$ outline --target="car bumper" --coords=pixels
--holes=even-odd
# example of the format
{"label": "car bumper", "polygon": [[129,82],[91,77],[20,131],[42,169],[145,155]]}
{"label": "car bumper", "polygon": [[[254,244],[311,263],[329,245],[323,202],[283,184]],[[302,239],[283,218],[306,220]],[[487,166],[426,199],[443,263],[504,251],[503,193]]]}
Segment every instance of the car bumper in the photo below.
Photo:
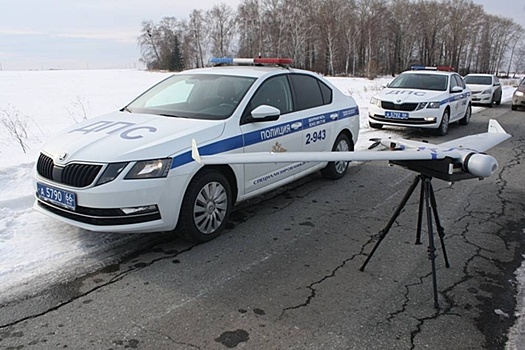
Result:
{"label": "car bumper", "polygon": [[492,95],[490,94],[473,94],[472,97],[472,103],[475,104],[491,104],[492,102]]}
{"label": "car bumper", "polygon": [[[182,200],[184,180],[177,176],[159,179],[127,180],[116,180],[103,185],[89,188],[74,188],[55,183],[36,175],[35,180],[35,192],[36,200],[33,207],[38,211],[67,223],[90,231],[107,232],[155,232],[175,229]],[[40,198],[36,193],[36,182],[55,188],[68,191],[76,195],[76,205],[74,209],[64,207]]]}
{"label": "car bumper", "polygon": [[443,112],[439,109],[425,109],[417,111],[394,111],[397,112],[407,113],[408,117],[398,118],[393,118],[385,116],[387,111],[372,104],[369,108],[369,122],[376,124],[395,126],[414,127],[421,128],[436,129],[440,125]]}

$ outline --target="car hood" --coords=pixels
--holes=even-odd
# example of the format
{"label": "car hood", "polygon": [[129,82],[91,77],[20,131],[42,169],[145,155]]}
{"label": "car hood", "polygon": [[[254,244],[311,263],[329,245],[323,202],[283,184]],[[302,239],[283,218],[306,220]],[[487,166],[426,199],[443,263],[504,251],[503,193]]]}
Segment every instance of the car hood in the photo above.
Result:
{"label": "car hood", "polygon": [[383,101],[389,101],[397,103],[404,103],[409,102],[413,103],[435,101],[440,101],[446,94],[446,92],[440,91],[423,90],[415,89],[398,89],[386,88],[375,97]]}
{"label": "car hood", "polygon": [[73,161],[102,162],[115,162],[152,159],[172,156],[182,151],[191,148],[191,139],[195,138],[201,143],[212,140],[220,136],[224,129],[225,121],[218,121],[187,119],[145,114],[132,114],[125,112],[114,112],[73,126],[65,130],[46,143],[42,151],[52,158],[56,164],[66,164]]}
{"label": "car hood", "polygon": [[473,92],[480,92],[484,91],[488,89],[491,89],[491,85],[487,85],[471,84],[467,84],[468,88]]}

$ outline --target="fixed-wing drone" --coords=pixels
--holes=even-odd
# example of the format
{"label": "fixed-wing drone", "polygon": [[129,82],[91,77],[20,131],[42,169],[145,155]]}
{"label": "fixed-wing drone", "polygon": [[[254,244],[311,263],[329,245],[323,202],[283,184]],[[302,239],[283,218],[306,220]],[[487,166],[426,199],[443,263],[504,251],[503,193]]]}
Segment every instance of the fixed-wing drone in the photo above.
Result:
{"label": "fixed-wing drone", "polygon": [[454,181],[472,178],[483,178],[491,176],[498,168],[497,160],[484,152],[502,142],[510,137],[496,120],[490,120],[487,132],[463,137],[442,143],[438,145],[403,139],[373,139],[374,143],[369,149],[381,145],[390,151],[376,151],[324,152],[284,152],[280,153],[266,152],[208,155],[200,156],[195,140],[192,140],[192,157],[200,164],[231,164],[288,162],[362,161],[386,160],[393,164],[402,166],[419,174],[407,191],[394,213],[385,227],[381,232],[378,240],[360,269],[363,270],[399,215],[417,186],[421,182],[421,191],[418,216],[416,244],[420,244],[423,216],[426,211],[428,237],[429,237],[428,253],[432,268],[432,278],[434,293],[434,307],[439,309],[435,261],[434,226],[434,220],[441,244],[446,267],[449,267],[444,238],[444,230],[440,223],[435,196],[431,182],[433,177],[448,181]]}
{"label": "fixed-wing drone", "polygon": [[[236,164],[259,163],[295,162],[352,161],[390,161],[394,164],[405,166],[412,170],[422,173],[428,173],[433,176],[446,180],[454,180],[456,175],[461,174],[459,179],[467,177],[475,177],[482,178],[491,176],[498,169],[498,162],[494,157],[483,153],[510,137],[496,120],[490,119],[487,132],[463,137],[442,143],[437,145],[429,143],[403,139],[371,139],[376,142],[370,148],[380,145],[392,152],[373,151],[329,152],[264,152],[242,153],[228,153],[203,156],[199,154],[198,147],[194,139],[192,143],[192,158],[201,164]],[[437,167],[431,164],[436,161],[440,161]]]}

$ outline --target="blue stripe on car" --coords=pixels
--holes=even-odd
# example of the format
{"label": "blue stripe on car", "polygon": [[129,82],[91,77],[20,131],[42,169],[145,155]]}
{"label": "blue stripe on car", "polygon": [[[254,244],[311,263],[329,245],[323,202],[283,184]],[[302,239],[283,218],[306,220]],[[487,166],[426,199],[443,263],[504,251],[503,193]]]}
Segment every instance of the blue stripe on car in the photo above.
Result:
{"label": "blue stripe on car", "polygon": [[[206,145],[198,148],[201,155],[212,155],[229,151],[255,144],[271,139],[315,127],[319,125],[357,116],[359,116],[359,111],[358,107],[351,108],[296,120],[247,133],[243,135],[241,134]],[[190,163],[193,160],[191,156],[191,151],[187,151],[174,157],[172,162],[171,169]],[[291,127],[295,123],[300,123],[302,127]],[[337,113],[337,118],[331,117]]]}
{"label": "blue stripe on car", "polygon": [[455,102],[453,101],[461,100],[466,98],[471,94],[469,93],[464,93],[462,94],[449,97],[446,99],[441,101],[440,104],[441,105],[446,104],[450,102]]}

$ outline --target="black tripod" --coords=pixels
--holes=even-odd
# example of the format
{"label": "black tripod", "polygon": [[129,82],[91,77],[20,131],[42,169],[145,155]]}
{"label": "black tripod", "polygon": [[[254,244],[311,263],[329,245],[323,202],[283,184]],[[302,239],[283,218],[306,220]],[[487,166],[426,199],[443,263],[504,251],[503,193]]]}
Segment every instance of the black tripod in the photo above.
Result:
{"label": "black tripod", "polygon": [[434,308],[439,309],[435,262],[436,255],[435,250],[432,217],[433,213],[440,240],[446,267],[448,268],[449,264],[444,243],[444,232],[439,219],[435,197],[431,182],[432,177],[421,173],[416,177],[393,214],[388,223],[380,233],[379,239],[373,248],[366,260],[359,270],[363,271],[382,241],[401,212],[420,181],[421,181],[421,190],[420,194],[418,218],[416,240],[416,244],[421,244],[421,235],[423,212],[426,207],[426,214],[429,240],[428,251],[432,269],[432,278],[434,294]]}

